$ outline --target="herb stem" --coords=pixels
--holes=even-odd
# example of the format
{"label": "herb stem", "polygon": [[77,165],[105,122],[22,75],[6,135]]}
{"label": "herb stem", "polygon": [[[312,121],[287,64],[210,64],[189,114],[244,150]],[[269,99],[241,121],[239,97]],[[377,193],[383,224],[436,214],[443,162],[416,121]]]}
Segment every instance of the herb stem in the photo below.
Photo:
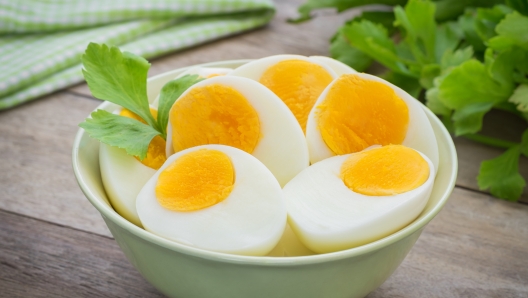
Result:
{"label": "herb stem", "polygon": [[487,145],[495,147],[504,149],[508,149],[516,145],[518,145],[518,143],[503,140],[496,138],[491,137],[478,134],[467,134],[462,136],[465,137],[465,138],[474,141]]}

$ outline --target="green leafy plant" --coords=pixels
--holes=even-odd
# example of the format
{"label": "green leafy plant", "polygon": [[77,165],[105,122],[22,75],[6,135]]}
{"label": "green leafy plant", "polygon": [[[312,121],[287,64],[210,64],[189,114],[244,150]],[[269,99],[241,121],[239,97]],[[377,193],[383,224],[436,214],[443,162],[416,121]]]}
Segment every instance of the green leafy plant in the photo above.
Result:
{"label": "green leafy plant", "polygon": [[92,137],[108,145],[125,149],[128,154],[143,160],[146,156],[149,145],[153,138],[158,135],[166,140],[166,129],[170,107],[182,93],[194,84],[202,80],[196,75],[187,75],[165,84],[160,93],[158,115],[156,120],[151,114],[147,95],[147,76],[150,65],[145,59],[128,52],[122,52],[116,47],[90,43],[82,57],[83,67],[83,73],[92,94],[97,98],[111,102],[121,106],[136,114],[145,120],[146,124],[134,119],[110,113],[104,110],[98,110],[92,113],[90,117],[78,125]]}
{"label": "green leafy plant", "polygon": [[503,199],[516,201],[522,193],[525,183],[518,170],[519,158],[521,154],[528,156],[528,130],[519,144],[479,134],[482,128],[484,115],[494,108],[510,112],[517,117],[528,119],[528,7],[527,1],[517,0],[503,1],[443,0],[439,1],[413,0],[407,1],[329,0],[325,1],[309,1],[298,9],[302,20],[308,19],[313,9],[323,7],[335,7],[338,11],[367,4],[379,4],[396,5],[391,12],[365,12],[344,24],[331,40],[330,51],[332,56],[360,71],[365,71],[374,60],[383,65],[388,70],[381,76],[422,100],[435,113],[441,117],[445,125],[453,134],[507,150],[504,154],[494,159],[483,162],[477,179],[480,189],[490,191],[493,195]]}

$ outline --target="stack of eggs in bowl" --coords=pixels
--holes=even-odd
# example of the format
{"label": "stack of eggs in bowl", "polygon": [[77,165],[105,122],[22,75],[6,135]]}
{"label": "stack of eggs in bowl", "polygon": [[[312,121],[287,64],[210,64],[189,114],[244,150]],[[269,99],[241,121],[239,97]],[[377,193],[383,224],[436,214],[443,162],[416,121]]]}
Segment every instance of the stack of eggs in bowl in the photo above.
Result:
{"label": "stack of eggs in bowl", "polygon": [[[74,147],[74,168],[81,188],[102,215],[117,241],[131,262],[152,284],[169,296],[184,297],[361,297],[380,285],[395,269],[413,245],[423,228],[442,207],[453,187],[456,174],[456,157],[450,137],[437,119],[416,100],[400,89],[377,77],[359,73],[332,58],[279,55],[252,61],[219,62],[163,74],[148,81],[152,114],[156,115],[157,95],[165,82],[187,74],[197,74],[205,79],[191,87],[178,98],[168,114],[167,140],[153,138],[146,159],[139,161],[121,149],[101,144],[97,155],[97,144],[80,131]],[[138,117],[119,106],[105,103],[100,108],[129,117]],[[87,164],[98,158],[101,169]]]}

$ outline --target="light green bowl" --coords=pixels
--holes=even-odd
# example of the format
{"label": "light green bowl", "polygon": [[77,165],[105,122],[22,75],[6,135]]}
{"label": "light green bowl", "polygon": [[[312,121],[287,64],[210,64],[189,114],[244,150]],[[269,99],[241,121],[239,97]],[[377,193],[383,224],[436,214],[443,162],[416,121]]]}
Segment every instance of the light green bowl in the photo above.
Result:
{"label": "light green bowl", "polygon": [[[109,229],[128,259],[149,282],[166,295],[173,297],[224,297],[228,298],[243,297],[303,297],[363,297],[383,283],[394,271],[403,260],[418,238],[426,225],[443,207],[454,187],[457,173],[457,159],[454,144],[449,134],[437,117],[428,110],[424,108],[434,130],[439,146],[440,165],[430,199],[424,210],[416,220],[397,232],[377,241],[358,247],[333,253],[296,257],[256,257],[232,255],[202,250],[173,242],[150,233],[129,222],[115,212],[109,203],[101,181],[98,158],[99,142],[92,139],[80,128],[75,140],[73,150],[73,168],[80,187],[89,200],[101,214]],[[149,100],[153,101],[164,84],[186,69],[182,68],[153,77],[148,80],[148,90]],[[213,67],[237,67],[251,60],[237,60],[209,63],[203,65]],[[105,101],[97,108],[111,110],[116,106]]]}

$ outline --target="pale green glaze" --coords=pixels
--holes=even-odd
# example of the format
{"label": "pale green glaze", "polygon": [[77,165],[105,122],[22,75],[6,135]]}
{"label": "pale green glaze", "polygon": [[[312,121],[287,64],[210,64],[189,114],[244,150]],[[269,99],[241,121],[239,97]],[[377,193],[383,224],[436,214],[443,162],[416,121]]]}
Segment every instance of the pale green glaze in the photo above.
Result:
{"label": "pale green glaze", "polygon": [[[433,191],[424,211],[416,220],[402,230],[380,240],[352,249],[327,254],[299,257],[253,257],[232,255],[206,251],[175,243],[152,234],[128,222],[114,211],[108,202],[101,182],[98,159],[99,142],[88,137],[81,128],[74,142],[73,155],[73,168],[79,184],[86,196],[102,215],[111,232],[128,259],[149,282],[162,292],[171,297],[224,297],[228,298],[243,297],[303,297],[363,297],[380,285],[388,278],[403,260],[418,238],[426,224],[438,213],[446,202],[455,185],[457,170],[457,160],[455,148],[450,136],[439,120],[425,107],[426,113],[434,129],[439,146],[440,164]],[[163,85],[185,69],[178,69],[149,79],[148,91],[149,99],[153,100]],[[238,60],[210,63],[205,65],[213,67],[236,67],[250,60]],[[97,107],[101,109],[113,109],[113,105],[106,102]]]}

